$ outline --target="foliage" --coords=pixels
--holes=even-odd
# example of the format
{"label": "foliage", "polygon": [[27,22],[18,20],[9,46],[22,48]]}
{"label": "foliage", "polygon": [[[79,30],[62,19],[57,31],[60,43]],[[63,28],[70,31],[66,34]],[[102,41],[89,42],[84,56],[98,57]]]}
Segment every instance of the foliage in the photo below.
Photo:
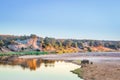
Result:
{"label": "foliage", "polygon": [[1,48],[4,44],[4,43],[1,39],[0,41],[0,46]]}
{"label": "foliage", "polygon": [[77,68],[79,69],[76,69],[72,71],[71,72],[78,75],[80,78],[84,78],[82,77],[83,75],[83,70],[82,72],[81,68]]}
{"label": "foliage", "polygon": [[[38,47],[39,45],[40,47],[44,52],[44,50],[48,50],[49,51],[50,49],[54,50],[56,49],[56,52],[61,53],[76,52],[78,51],[75,49],[79,49],[78,48],[83,50],[86,49],[88,49],[86,50],[90,52],[92,51],[90,47],[94,47],[101,46],[106,47],[111,49],[120,50],[120,41],[112,41],[96,40],[84,40],[68,39],[58,39],[47,37],[44,38],[40,37],[36,36],[38,35],[32,34],[29,36],[25,36],[27,35],[22,36],[6,35],[0,35],[0,45],[1,47],[4,46],[7,48],[7,46],[11,44],[16,44],[14,43],[18,40],[26,40],[30,38],[36,38],[38,39],[37,43]],[[23,51],[26,49],[22,48],[20,49]],[[47,49],[48,47],[49,49]]]}
{"label": "foliage", "polygon": [[28,51],[26,52],[10,52],[4,53],[0,53],[0,56],[6,56],[19,55],[40,55],[43,54],[41,55],[45,54],[49,54],[47,52],[43,52],[35,51]]}

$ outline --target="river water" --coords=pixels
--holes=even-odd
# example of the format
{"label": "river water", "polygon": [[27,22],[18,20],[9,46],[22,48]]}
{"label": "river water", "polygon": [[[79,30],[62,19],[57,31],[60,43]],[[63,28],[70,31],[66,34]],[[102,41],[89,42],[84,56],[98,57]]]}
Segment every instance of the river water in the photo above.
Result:
{"label": "river water", "polygon": [[0,67],[0,80],[83,80],[81,79],[75,74],[74,74],[71,72],[69,71],[76,69],[80,67],[80,66],[67,62],[61,61],[55,61],[41,60],[31,59],[33,60],[28,60],[21,63],[19,63],[19,65],[15,63],[12,63],[8,65],[9,64],[2,64],[1,62]]}

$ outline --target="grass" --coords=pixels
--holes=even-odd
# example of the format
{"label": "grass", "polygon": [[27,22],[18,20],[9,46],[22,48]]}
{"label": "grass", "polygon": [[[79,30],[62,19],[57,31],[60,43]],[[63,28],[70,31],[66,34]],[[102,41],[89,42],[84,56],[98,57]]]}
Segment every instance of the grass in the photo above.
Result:
{"label": "grass", "polygon": [[82,72],[81,68],[77,68],[79,69],[76,69],[72,71],[71,72],[78,75],[80,78],[84,78],[82,77],[83,73],[83,70]]}
{"label": "grass", "polygon": [[73,62],[73,63],[81,65],[79,64],[81,64],[81,60],[75,60],[71,62]]}
{"label": "grass", "polygon": [[19,55],[17,56],[22,55],[39,55],[43,54],[41,55],[48,54],[47,52],[43,52],[35,51],[27,51],[25,52],[10,52],[4,53],[0,53],[0,56],[6,56]]}

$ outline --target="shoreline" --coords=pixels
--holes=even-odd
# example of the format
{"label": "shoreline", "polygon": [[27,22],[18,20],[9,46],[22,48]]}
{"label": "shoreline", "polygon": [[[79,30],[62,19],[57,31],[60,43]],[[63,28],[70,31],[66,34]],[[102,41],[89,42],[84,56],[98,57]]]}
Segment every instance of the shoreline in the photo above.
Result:
{"label": "shoreline", "polygon": [[[59,55],[57,54],[41,55],[34,55],[16,56],[10,57],[3,59],[3,61],[6,60],[7,62],[7,63],[11,61],[13,62],[17,62],[21,63],[23,61],[24,63],[24,59],[35,59],[50,60],[61,60],[68,61],[72,63],[77,65],[81,65],[80,62],[82,60],[89,60],[89,61],[94,63],[92,64],[88,64],[85,66],[76,70],[77,72],[72,72],[74,73],[78,75],[78,76],[83,78],[85,80],[104,80],[102,79],[107,80],[119,80],[120,78],[120,52],[114,53],[114,52],[112,53],[99,53],[87,54],[83,53],[63,54]],[[78,73],[78,70],[80,72],[81,70],[81,73]],[[5,58],[3,57],[2,57],[0,58]]]}
{"label": "shoreline", "polygon": [[120,60],[120,52],[100,52],[96,53],[73,53],[59,54],[54,54],[40,55],[30,55],[20,56],[17,58],[30,59],[35,59],[39,58],[49,60],[82,60],[86,59],[94,62],[104,60]]}
{"label": "shoreline", "polygon": [[[81,53],[66,54],[58,55],[48,55],[32,56],[22,56],[18,58],[41,58],[47,60],[45,59],[50,60],[61,60],[68,61],[75,64],[80,65],[81,65],[80,62],[75,61],[77,62],[74,61],[77,60],[82,60],[86,59],[93,62],[93,64],[88,64],[85,66],[81,68],[71,71],[72,72],[85,80],[119,80],[120,78],[120,52],[115,52],[109,53],[111,52],[106,53],[102,52],[103,53],[92,53],[94,54],[87,53],[89,54]],[[74,72],[75,71],[77,72]]]}
{"label": "shoreline", "polygon": [[78,74],[77,75],[85,80],[119,80],[120,78],[120,62],[106,63],[108,62],[103,63],[105,62],[99,62],[97,63],[89,64],[81,68],[76,69],[70,72],[73,72],[74,74]]}

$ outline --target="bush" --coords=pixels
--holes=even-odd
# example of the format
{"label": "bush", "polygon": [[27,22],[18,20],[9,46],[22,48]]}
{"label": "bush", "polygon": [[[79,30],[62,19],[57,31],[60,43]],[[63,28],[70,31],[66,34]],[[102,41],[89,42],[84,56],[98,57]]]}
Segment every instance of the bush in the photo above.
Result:
{"label": "bush", "polygon": [[30,51],[26,52],[12,52],[4,53],[0,53],[0,56],[6,56],[19,55],[17,56],[24,55],[40,55],[49,54],[47,52],[43,52],[33,51]]}

